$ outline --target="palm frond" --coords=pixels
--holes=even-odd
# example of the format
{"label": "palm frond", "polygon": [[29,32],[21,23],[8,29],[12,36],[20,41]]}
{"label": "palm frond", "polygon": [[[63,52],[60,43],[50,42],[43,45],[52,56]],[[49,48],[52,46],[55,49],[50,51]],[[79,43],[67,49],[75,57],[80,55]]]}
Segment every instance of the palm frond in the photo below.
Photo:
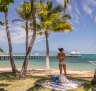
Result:
{"label": "palm frond", "polygon": [[62,22],[58,24],[53,27],[53,31],[56,32],[71,32],[72,30],[72,29],[71,25],[67,22]]}
{"label": "palm frond", "polygon": [[[25,31],[26,31],[26,26],[21,26]],[[28,31],[32,29],[29,25],[28,27]]]}
{"label": "palm frond", "polygon": [[12,23],[19,21],[23,22],[25,20],[19,19],[14,19],[13,21],[12,19]]}
{"label": "palm frond", "polygon": [[52,9],[52,13],[55,13],[62,12],[63,8],[61,5],[59,5],[57,6]]}
{"label": "palm frond", "polygon": [[31,18],[31,13],[30,15],[31,10],[31,6],[29,2],[25,2],[20,4],[20,8],[17,8],[16,11],[23,20],[30,20]]}
{"label": "palm frond", "polygon": [[0,25],[3,26],[4,26],[4,24],[1,20],[0,22]]}
{"label": "palm frond", "polygon": [[52,1],[47,1],[47,10],[51,10],[53,6],[52,3]]}
{"label": "palm frond", "polygon": [[[38,14],[38,17],[40,21],[40,26],[43,26],[41,28],[45,30],[46,33],[46,29],[49,34],[48,30],[49,32],[49,30],[55,32],[53,31],[57,32],[59,31],[63,31],[66,32],[64,31],[68,32],[72,30],[72,29],[71,25],[67,22],[65,22],[66,20],[71,19],[71,16],[68,14],[64,14],[64,16],[61,12],[63,11],[63,7],[60,5],[54,7],[52,6],[52,2],[48,3],[47,1],[47,4],[43,7],[44,9],[41,8]],[[48,5],[49,3],[50,5],[49,6],[51,7],[48,7]],[[44,5],[43,3],[42,5]],[[47,5],[47,9],[46,7]]]}
{"label": "palm frond", "polygon": [[[41,31],[41,29],[42,29],[40,24],[38,23],[36,23],[36,31]],[[33,30],[33,22],[32,22],[28,25],[30,26],[31,30]]]}
{"label": "palm frond", "polygon": [[71,19],[71,16],[69,14],[65,14],[64,16],[63,14],[63,18],[70,19]]}
{"label": "palm frond", "polygon": [[64,12],[65,12],[67,7],[69,3],[69,0],[64,0]]}

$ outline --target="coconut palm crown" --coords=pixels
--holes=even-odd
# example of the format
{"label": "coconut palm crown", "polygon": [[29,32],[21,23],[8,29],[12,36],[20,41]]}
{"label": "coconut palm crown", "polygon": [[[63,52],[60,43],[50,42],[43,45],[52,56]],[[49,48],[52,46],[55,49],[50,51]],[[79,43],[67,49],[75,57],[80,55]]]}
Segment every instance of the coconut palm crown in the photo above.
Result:
{"label": "coconut palm crown", "polygon": [[15,19],[11,22],[15,22],[20,21],[18,22],[22,21],[20,22],[25,22],[25,27],[24,27],[26,31],[26,52],[27,54],[28,46],[28,24],[31,20],[31,13],[30,15],[31,10],[31,6],[30,2],[24,2],[20,4],[20,8],[17,8],[16,11],[20,17],[20,19]]}
{"label": "coconut palm crown", "polygon": [[59,5],[54,7],[52,1],[48,1],[44,3],[43,4],[42,0],[40,0],[40,4],[39,2],[36,8],[38,13],[37,17],[38,15],[38,24],[41,31],[38,31],[38,33],[43,34],[45,34],[46,42],[46,68],[49,69],[50,68],[49,63],[49,48],[48,37],[50,32],[66,32],[64,31],[70,32],[72,29],[71,25],[67,22],[67,18],[68,19],[72,18],[69,16],[71,15],[65,14],[63,16],[62,11],[65,11],[62,9],[64,8]]}

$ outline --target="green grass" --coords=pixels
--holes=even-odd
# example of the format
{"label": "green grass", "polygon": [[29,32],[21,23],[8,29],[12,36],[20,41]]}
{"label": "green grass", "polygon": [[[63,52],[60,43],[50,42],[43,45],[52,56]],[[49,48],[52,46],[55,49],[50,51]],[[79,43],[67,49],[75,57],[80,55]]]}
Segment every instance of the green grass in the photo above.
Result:
{"label": "green grass", "polygon": [[[51,80],[51,76],[44,77],[36,76],[27,76],[27,79],[25,80],[19,80],[19,77],[11,73],[0,73],[0,91],[56,91],[54,90],[53,90],[43,87],[36,85],[37,82],[41,82],[50,81]],[[84,84],[83,85],[77,88],[72,90],[67,90],[70,91],[96,91],[96,86],[92,86],[90,83],[90,82],[83,80],[79,80],[84,82]],[[68,77],[71,79],[78,80],[78,79]]]}

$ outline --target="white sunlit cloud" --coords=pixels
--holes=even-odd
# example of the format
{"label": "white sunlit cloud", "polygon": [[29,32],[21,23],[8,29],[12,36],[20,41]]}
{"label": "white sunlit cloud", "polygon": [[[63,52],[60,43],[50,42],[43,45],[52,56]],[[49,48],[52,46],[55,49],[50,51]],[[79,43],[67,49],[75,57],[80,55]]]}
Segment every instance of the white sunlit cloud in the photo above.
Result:
{"label": "white sunlit cloud", "polygon": [[4,42],[2,43],[6,42],[7,38],[6,33],[6,31],[0,30],[0,41],[1,43]]}
{"label": "white sunlit cloud", "polygon": [[87,3],[92,6],[94,6],[92,7],[96,6],[96,0],[87,0]]}
{"label": "white sunlit cloud", "polygon": [[82,2],[83,11],[87,14],[92,17],[93,15],[94,10],[93,7],[94,7],[93,2],[95,0],[87,0]]}
{"label": "white sunlit cloud", "polygon": [[68,7],[68,11],[72,11],[72,7],[69,3]]}
{"label": "white sunlit cloud", "polygon": [[93,11],[92,10],[89,6],[85,5],[83,5],[83,9],[88,15],[92,15]]}
{"label": "white sunlit cloud", "polygon": [[81,15],[80,11],[76,5],[75,9],[78,15]]}
{"label": "white sunlit cloud", "polygon": [[46,38],[45,37],[44,35],[37,37],[35,43],[37,43],[42,41]]}
{"label": "white sunlit cloud", "polygon": [[21,29],[21,26],[16,26],[18,25],[14,26],[11,26],[10,28],[12,41],[13,44],[21,44],[25,42],[25,38],[26,34],[25,36],[25,31],[22,27]]}
{"label": "white sunlit cloud", "polygon": [[75,23],[79,24],[79,16],[77,15],[75,15],[75,20],[74,18]]}
{"label": "white sunlit cloud", "polygon": [[24,31],[20,30],[22,31],[11,33],[12,41],[13,44],[21,44],[25,42],[25,31],[23,30]]}
{"label": "white sunlit cloud", "polygon": [[[19,26],[14,26],[9,28],[12,42],[14,44],[21,44],[25,42],[25,30],[24,30]],[[5,29],[5,25],[4,27],[1,27],[0,30],[0,41],[4,43],[5,42],[7,41],[7,37]]]}

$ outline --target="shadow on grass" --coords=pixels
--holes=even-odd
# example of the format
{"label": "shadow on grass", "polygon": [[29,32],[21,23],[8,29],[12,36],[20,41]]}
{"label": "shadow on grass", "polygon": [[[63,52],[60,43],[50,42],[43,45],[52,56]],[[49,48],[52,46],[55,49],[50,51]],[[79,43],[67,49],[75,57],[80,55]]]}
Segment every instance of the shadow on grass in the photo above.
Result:
{"label": "shadow on grass", "polygon": [[9,90],[4,90],[4,88],[0,88],[0,91],[7,91]]}
{"label": "shadow on grass", "polygon": [[[68,79],[75,80],[82,82],[84,83],[81,85],[83,87],[84,91],[96,91],[96,85],[91,85],[91,82],[89,81],[84,80],[86,79],[80,78],[76,78],[68,76]],[[74,91],[74,90],[73,89],[73,91]]]}
{"label": "shadow on grass", "polygon": [[[0,83],[0,86],[4,86],[3,87],[11,85],[12,84],[8,84]],[[1,91],[1,90],[0,89],[0,91]]]}
{"label": "shadow on grass", "polygon": [[87,91],[91,90],[92,91],[96,91],[96,85],[91,85],[91,83],[87,82],[86,82],[82,85],[85,91]]}
{"label": "shadow on grass", "polygon": [[[18,78],[15,73],[9,72],[3,72],[5,73],[0,73],[0,81],[5,80],[10,81],[15,80],[19,79]],[[1,91],[1,90],[0,89],[0,91]]]}
{"label": "shadow on grass", "polygon": [[8,84],[0,83],[0,91],[7,91],[9,90],[4,90],[4,87],[11,85],[12,84]]}
{"label": "shadow on grass", "polygon": [[[34,86],[33,86],[26,91],[39,91],[40,90],[41,91],[45,88],[39,85],[36,84],[39,82],[44,82],[51,81],[51,76],[47,76],[49,77],[31,77],[34,78],[38,78],[38,79],[34,84]],[[84,91],[96,91],[96,86],[92,86],[90,81],[83,80],[78,78],[74,78],[69,76],[67,78],[69,79],[79,81],[84,83],[81,85],[83,87]],[[52,89],[53,90],[51,90],[50,88],[50,91],[57,91]],[[71,90],[74,91],[76,90]]]}
{"label": "shadow on grass", "polygon": [[[40,91],[45,88],[37,84],[39,82],[46,82],[51,80],[51,77],[49,76],[48,77],[39,77],[40,79],[39,79],[34,83],[34,86],[33,86],[26,91],[39,91],[40,90]],[[50,91],[55,91],[55,90],[50,90]],[[34,78],[34,77],[33,77]],[[36,78],[37,78],[37,77]],[[41,90],[40,89],[41,89]]]}

